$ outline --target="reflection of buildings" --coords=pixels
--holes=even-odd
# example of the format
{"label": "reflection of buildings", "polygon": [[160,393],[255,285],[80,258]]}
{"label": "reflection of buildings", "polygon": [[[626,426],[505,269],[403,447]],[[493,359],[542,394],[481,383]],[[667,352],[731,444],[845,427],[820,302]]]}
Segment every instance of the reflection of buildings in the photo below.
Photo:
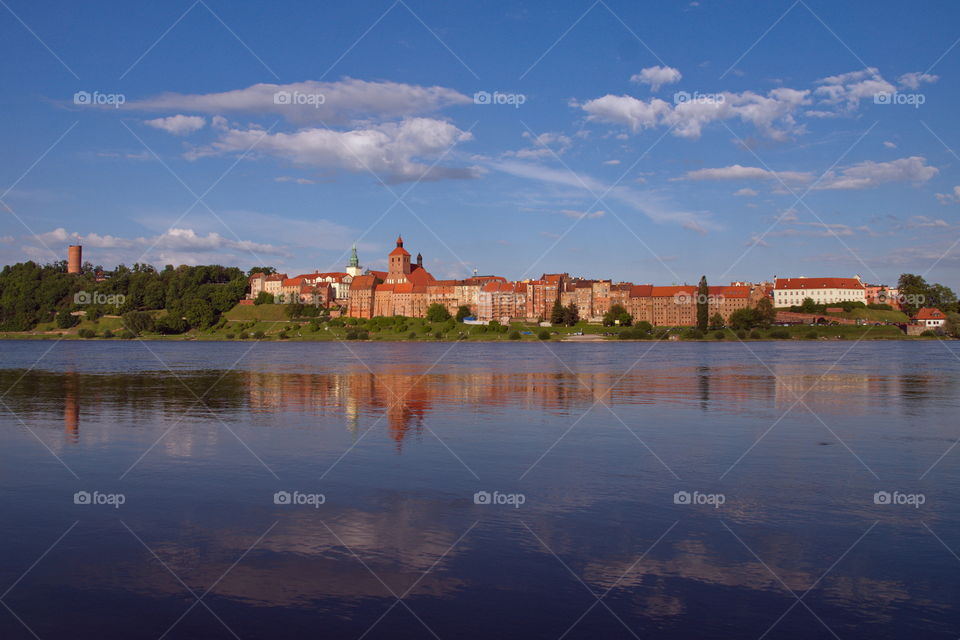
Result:
{"label": "reflection of buildings", "polygon": [[79,441],[80,408],[79,399],[79,379],[76,373],[72,371],[67,371],[64,375],[64,388],[65,392],[64,405],[64,430],[68,441],[75,443]]}
{"label": "reflection of buildings", "polygon": [[696,406],[703,410],[731,410],[769,400],[776,392],[771,376],[746,375],[737,367],[659,368],[657,376],[636,372],[621,377],[619,372],[588,372],[575,375],[568,372],[505,373],[500,372],[466,373],[402,372],[327,374],[295,374],[248,371],[243,373],[250,406],[253,411],[281,410],[343,417],[348,430],[355,433],[385,421],[390,437],[400,444],[410,433],[419,434],[432,413],[452,412],[493,413],[500,411],[549,413],[574,415],[587,410],[598,400],[610,406],[669,404]]}

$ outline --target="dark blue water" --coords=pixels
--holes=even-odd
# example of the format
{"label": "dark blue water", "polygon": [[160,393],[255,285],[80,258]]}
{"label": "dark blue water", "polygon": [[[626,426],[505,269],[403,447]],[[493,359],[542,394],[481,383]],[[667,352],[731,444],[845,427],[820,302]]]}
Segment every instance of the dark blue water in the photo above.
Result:
{"label": "dark blue water", "polygon": [[943,342],[497,344],[59,343],[0,342],[0,639],[12,638],[528,638],[956,638],[960,633],[960,446],[960,344]]}

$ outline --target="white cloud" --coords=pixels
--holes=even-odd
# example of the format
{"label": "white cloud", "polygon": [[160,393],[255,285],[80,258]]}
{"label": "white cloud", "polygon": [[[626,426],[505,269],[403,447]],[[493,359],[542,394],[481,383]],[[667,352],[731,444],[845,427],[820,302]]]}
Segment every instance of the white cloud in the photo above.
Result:
{"label": "white cloud", "polygon": [[704,126],[713,122],[735,119],[751,124],[764,135],[774,140],[785,140],[794,135],[803,133],[804,127],[796,122],[794,115],[799,107],[809,103],[809,92],[785,88],[775,88],[764,96],[750,91],[739,93],[722,92],[711,100],[688,100],[674,105],[657,98],[647,101],[624,95],[618,96],[608,95],[579,104],[574,104],[588,113],[588,120],[624,125],[634,133],[659,126],[673,127],[673,135],[694,140],[700,137]]}
{"label": "white cloud", "polygon": [[166,131],[171,134],[180,136],[192,133],[202,128],[206,125],[206,119],[200,116],[190,116],[178,114],[173,116],[144,121],[146,125]]}
{"label": "white cloud", "polygon": [[192,229],[180,228],[170,228],[157,235],[146,237],[125,238],[111,235],[100,235],[96,233],[81,234],[77,232],[70,232],[61,227],[45,233],[38,234],[37,238],[41,243],[52,244],[61,244],[72,243],[106,251],[112,255],[129,260],[144,259],[141,252],[146,251],[151,252],[146,258],[163,260],[173,255],[179,256],[186,264],[196,264],[201,255],[233,250],[251,253],[278,256],[289,255],[287,251],[274,245],[246,240],[231,240],[216,232],[210,232],[205,235],[199,234]]}
{"label": "white cloud", "polygon": [[950,204],[960,202],[960,185],[953,187],[952,193],[942,194],[944,193],[936,193],[935,196],[942,205]]}
{"label": "white cloud", "polygon": [[269,133],[259,128],[238,129],[226,128],[218,140],[209,145],[196,148],[185,154],[188,159],[242,152],[253,149],[254,153],[274,156],[298,165],[359,172],[372,171],[389,183],[420,179],[432,180],[479,177],[480,171],[475,167],[454,168],[428,165],[417,161],[417,158],[440,156],[455,145],[472,139],[472,134],[459,129],[451,123],[429,118],[410,118],[397,123],[383,123],[347,131],[316,128],[302,129],[293,133]]}
{"label": "white cloud", "polygon": [[616,166],[621,164],[621,161],[617,159],[610,159],[612,160],[607,160],[602,163],[604,165]]}
{"label": "white cloud", "polygon": [[688,172],[684,177],[689,180],[774,180],[778,179],[787,182],[810,182],[813,178],[813,174],[809,172],[786,171],[776,172],[758,167],[751,167],[738,164],[719,168],[707,168]]}
{"label": "white cloud", "polygon": [[664,66],[655,66],[642,69],[640,73],[631,76],[630,81],[649,85],[652,91],[658,91],[661,86],[678,82],[683,77],[678,69]]}
{"label": "white cloud", "polygon": [[884,147],[888,148],[893,149],[897,148],[897,144],[891,141],[884,141],[883,143]]}
{"label": "white cloud", "polygon": [[934,83],[939,80],[939,76],[920,72],[911,72],[901,75],[898,80],[899,85],[904,88],[914,89],[918,89],[922,83]]}
{"label": "white cloud", "polygon": [[875,95],[883,93],[887,94],[895,92],[895,87],[884,79],[876,68],[871,67],[862,70],[831,76],[817,80],[816,84],[820,85],[814,90],[814,95],[819,98],[823,104],[835,105],[847,111],[855,110],[862,99],[872,99]]}
{"label": "white cloud", "polygon": [[315,184],[315,181],[313,180],[301,177],[283,176],[279,176],[273,179],[277,182],[301,184],[301,185],[310,184]]}
{"label": "white cloud", "polygon": [[906,225],[909,228],[949,228],[950,224],[946,221],[942,219],[936,219],[921,215],[917,215],[908,219]]}
{"label": "white cloud", "polygon": [[753,197],[758,195],[758,192],[752,189],[746,188],[742,188],[732,194],[735,196],[744,197]]}
{"label": "white cloud", "polygon": [[503,153],[505,157],[514,157],[524,159],[558,156],[569,150],[572,145],[572,139],[564,134],[553,132],[546,132],[536,135],[524,130],[522,137],[531,142],[531,147]]}
{"label": "white cloud", "polygon": [[372,117],[390,119],[430,113],[452,105],[472,103],[472,99],[452,89],[436,86],[431,87],[384,81],[372,82],[349,78],[334,82],[307,81],[288,84],[259,83],[246,88],[217,93],[195,94],[165,93],[155,97],[127,102],[123,108],[127,109],[153,111],[189,111],[212,114],[236,113],[257,114],[273,114],[299,124],[345,124],[359,119]]}
{"label": "white cloud", "polygon": [[939,173],[938,168],[927,165],[925,157],[914,156],[887,162],[866,161],[844,168],[838,173],[831,171],[826,174],[821,182],[814,189],[821,190],[855,190],[869,188],[892,182],[911,182],[917,184],[923,183],[929,180]]}

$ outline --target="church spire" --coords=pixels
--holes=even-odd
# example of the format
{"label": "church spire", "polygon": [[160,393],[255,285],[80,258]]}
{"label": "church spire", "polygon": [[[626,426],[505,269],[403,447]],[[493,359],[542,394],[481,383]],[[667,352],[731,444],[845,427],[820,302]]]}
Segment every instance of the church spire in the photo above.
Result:
{"label": "church spire", "polygon": [[352,248],[351,258],[350,259],[349,266],[354,267],[359,267],[359,263],[356,245],[354,244]]}
{"label": "church spire", "polygon": [[403,247],[403,243],[402,236],[399,236],[399,234],[396,242],[397,246],[398,247],[402,248]]}

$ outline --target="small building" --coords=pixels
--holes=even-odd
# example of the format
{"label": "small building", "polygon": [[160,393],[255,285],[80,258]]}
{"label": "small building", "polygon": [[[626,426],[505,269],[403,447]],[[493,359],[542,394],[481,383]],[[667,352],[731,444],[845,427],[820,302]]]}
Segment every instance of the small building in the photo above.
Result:
{"label": "small building", "polygon": [[926,307],[920,309],[913,318],[914,322],[926,330],[934,329],[943,327],[946,321],[946,314],[937,308],[930,308]]}

